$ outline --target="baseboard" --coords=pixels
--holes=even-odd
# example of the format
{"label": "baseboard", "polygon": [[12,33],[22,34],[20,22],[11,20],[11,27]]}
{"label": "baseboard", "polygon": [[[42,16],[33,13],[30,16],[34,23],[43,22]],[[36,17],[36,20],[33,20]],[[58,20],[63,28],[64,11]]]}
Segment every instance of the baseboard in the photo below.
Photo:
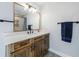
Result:
{"label": "baseboard", "polygon": [[72,57],[68,55],[58,51],[51,49],[49,49],[49,51],[54,53],[62,57]]}

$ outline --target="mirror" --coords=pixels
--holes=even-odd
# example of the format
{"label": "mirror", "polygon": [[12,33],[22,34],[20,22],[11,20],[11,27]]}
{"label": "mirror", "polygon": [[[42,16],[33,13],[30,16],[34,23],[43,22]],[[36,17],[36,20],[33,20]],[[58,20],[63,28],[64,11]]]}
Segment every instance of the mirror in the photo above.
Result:
{"label": "mirror", "polygon": [[[30,25],[31,25],[31,29],[34,30],[39,30],[40,28],[40,16],[39,12],[35,12],[35,9],[34,11],[32,6],[28,4],[29,5],[29,9],[25,8],[23,4],[21,3],[14,3],[14,22],[15,20],[14,25],[14,31],[16,32],[21,31],[25,31],[29,30],[28,27]],[[26,7],[26,2],[25,5]],[[32,10],[33,10],[33,11],[32,12]],[[36,11],[37,11],[37,10],[36,9]]]}

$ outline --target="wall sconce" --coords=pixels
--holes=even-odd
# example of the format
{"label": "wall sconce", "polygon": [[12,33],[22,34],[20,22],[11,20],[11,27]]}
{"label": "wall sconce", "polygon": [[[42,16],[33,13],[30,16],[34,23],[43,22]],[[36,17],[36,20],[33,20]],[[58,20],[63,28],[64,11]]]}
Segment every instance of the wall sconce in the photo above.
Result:
{"label": "wall sconce", "polygon": [[32,7],[30,7],[29,10],[29,12],[36,13],[37,11],[37,9]]}
{"label": "wall sconce", "polygon": [[37,12],[37,9],[34,8],[32,12],[35,13]]}

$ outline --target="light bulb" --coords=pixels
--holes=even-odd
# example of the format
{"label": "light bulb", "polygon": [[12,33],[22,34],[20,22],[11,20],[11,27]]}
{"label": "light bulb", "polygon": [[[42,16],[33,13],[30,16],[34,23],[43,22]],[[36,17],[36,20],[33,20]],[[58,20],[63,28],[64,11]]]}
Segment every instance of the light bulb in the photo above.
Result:
{"label": "light bulb", "polygon": [[34,8],[32,11],[34,13],[38,12],[36,11],[38,10]]}
{"label": "light bulb", "polygon": [[29,10],[29,12],[32,12],[34,8],[32,6]]}
{"label": "light bulb", "polygon": [[26,10],[30,7],[28,5],[24,4],[23,7],[24,5],[24,10]]}

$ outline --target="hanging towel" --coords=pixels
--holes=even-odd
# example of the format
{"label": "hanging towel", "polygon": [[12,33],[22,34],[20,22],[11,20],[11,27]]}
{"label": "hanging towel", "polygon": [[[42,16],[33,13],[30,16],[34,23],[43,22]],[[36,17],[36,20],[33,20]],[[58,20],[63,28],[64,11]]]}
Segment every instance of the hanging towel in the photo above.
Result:
{"label": "hanging towel", "polygon": [[61,36],[63,41],[71,43],[72,38],[73,26],[73,22],[65,22],[61,23]]}

